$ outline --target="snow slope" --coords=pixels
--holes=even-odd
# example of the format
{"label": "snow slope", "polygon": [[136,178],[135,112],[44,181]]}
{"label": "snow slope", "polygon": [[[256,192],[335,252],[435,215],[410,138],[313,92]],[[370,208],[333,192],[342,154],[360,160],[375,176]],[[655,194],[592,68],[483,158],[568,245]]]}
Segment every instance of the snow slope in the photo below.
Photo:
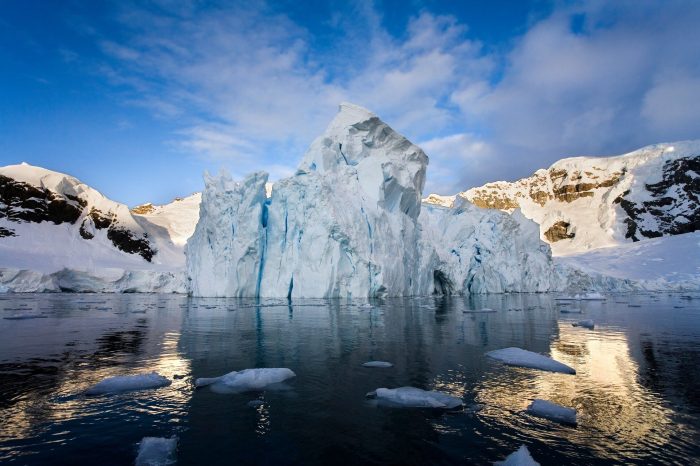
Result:
{"label": "snow slope", "polygon": [[165,205],[157,206],[150,203],[144,204],[131,209],[131,213],[138,218],[143,218],[152,224],[162,227],[168,234],[173,244],[183,248],[187,240],[192,236],[199,217],[199,208],[201,200],[201,193],[195,193],[184,198],[177,198],[170,203]]}
{"label": "snow slope", "polygon": [[568,256],[555,258],[555,262],[581,270],[589,275],[596,273],[616,278],[632,280],[638,284],[640,289],[655,290],[700,290],[700,231],[680,235],[651,239],[604,248]]}
{"label": "snow slope", "polygon": [[[457,194],[480,207],[493,208],[510,212],[519,208],[525,216],[540,225],[541,238],[551,244],[554,256],[572,254],[603,247],[609,247],[649,238],[686,233],[700,229],[700,141],[686,141],[667,144],[659,144],[643,148],[625,155],[613,157],[578,157],[563,159],[555,163],[548,169],[540,169],[530,177],[513,182],[494,182]],[[430,195],[425,202],[441,205],[450,205],[456,197]]]}

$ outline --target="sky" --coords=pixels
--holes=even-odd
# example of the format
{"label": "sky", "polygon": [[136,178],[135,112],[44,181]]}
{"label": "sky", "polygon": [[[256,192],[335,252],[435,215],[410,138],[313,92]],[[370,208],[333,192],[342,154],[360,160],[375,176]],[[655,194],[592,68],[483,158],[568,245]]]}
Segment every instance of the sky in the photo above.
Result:
{"label": "sky", "polygon": [[291,175],[310,143],[323,132],[343,100],[364,106],[425,150],[430,159],[425,193],[452,194],[489,181],[518,179],[567,156],[622,154],[652,143],[700,138],[700,1],[690,0],[549,1],[541,0],[444,1],[428,0],[219,2],[190,0],[116,1],[6,0],[0,6],[0,166],[24,162],[73,175],[113,199],[132,206],[145,202],[161,203],[203,189],[202,172],[225,168],[236,178],[257,170],[269,171],[272,180]]}

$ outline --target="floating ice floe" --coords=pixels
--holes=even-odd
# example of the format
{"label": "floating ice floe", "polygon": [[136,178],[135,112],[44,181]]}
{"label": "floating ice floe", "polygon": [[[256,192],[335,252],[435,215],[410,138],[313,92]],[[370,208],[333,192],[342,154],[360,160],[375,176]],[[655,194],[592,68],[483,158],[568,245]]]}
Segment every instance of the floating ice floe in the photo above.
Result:
{"label": "floating ice floe", "polygon": [[575,409],[566,407],[541,399],[536,399],[527,407],[527,412],[535,416],[545,418],[559,423],[575,425],[577,424],[576,413]]}
{"label": "floating ice floe", "polygon": [[539,463],[534,460],[530,454],[529,451],[525,445],[521,445],[519,449],[507,456],[505,460],[494,463],[494,466],[539,466]]}
{"label": "floating ice floe", "polygon": [[467,310],[463,310],[463,313],[492,313],[497,312],[496,310],[489,308],[481,308],[483,309]]}
{"label": "floating ice floe", "polygon": [[144,437],[140,443],[138,453],[135,462],[136,466],[163,466],[173,464],[176,462],[177,437],[174,436],[170,438],[152,437]]}
{"label": "floating ice floe", "polygon": [[281,383],[296,376],[294,372],[287,368],[257,368],[255,369],[247,369],[240,371],[234,371],[219,377],[211,378],[198,378],[195,382],[195,387],[211,386],[214,391],[227,392],[239,392],[263,390],[272,385]]}
{"label": "floating ice floe", "polygon": [[485,356],[501,361],[507,365],[531,368],[554,372],[559,372],[567,374],[577,374],[573,368],[546,356],[519,348],[515,347],[511,347],[488,352]]}
{"label": "floating ice floe", "polygon": [[578,314],[582,313],[582,310],[578,308],[563,308],[559,310],[561,312],[559,313],[572,314]]}
{"label": "floating ice floe", "polygon": [[582,320],[571,324],[575,327],[582,327],[590,329],[594,329],[595,324],[594,324],[593,320]]}
{"label": "floating ice floe", "polygon": [[388,368],[393,367],[393,364],[389,362],[383,361],[369,361],[362,364],[363,367],[372,368]]}
{"label": "floating ice floe", "polygon": [[23,320],[36,319],[47,318],[48,316],[41,314],[23,314],[21,315],[16,315],[4,317],[5,320]]}
{"label": "floating ice floe", "polygon": [[155,372],[145,374],[141,374],[109,377],[90,387],[85,392],[86,395],[97,395],[111,393],[116,393],[134,390],[150,389],[164,387],[170,385],[171,381],[167,378]]}
{"label": "floating ice floe", "polygon": [[605,296],[600,293],[596,292],[591,292],[593,293],[587,293],[579,295],[576,296],[580,300],[606,300]]}
{"label": "floating ice floe", "polygon": [[420,408],[453,409],[463,406],[462,399],[444,393],[433,391],[428,391],[413,387],[401,387],[395,389],[379,388],[373,392],[369,392],[366,396],[387,404],[393,406]]}

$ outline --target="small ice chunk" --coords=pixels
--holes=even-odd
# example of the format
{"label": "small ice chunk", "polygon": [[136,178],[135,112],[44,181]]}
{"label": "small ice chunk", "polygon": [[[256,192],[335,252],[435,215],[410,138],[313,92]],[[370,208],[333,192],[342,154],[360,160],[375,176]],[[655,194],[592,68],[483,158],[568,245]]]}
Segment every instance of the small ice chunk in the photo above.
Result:
{"label": "small ice chunk", "polygon": [[254,408],[260,407],[260,406],[264,405],[264,402],[261,400],[252,400],[247,403],[247,406]]}
{"label": "small ice chunk", "polygon": [[583,313],[582,312],[582,310],[577,308],[562,308],[561,310],[560,308],[560,313],[577,314]]}
{"label": "small ice chunk", "polygon": [[591,292],[593,293],[588,293],[577,296],[579,300],[605,300],[606,298],[601,293],[595,292]]}
{"label": "small ice chunk", "polygon": [[462,399],[444,393],[433,391],[428,391],[413,387],[401,387],[395,389],[379,388],[375,391],[367,394],[367,398],[375,398],[380,401],[393,405],[404,407],[423,408],[454,409],[463,406]]}
{"label": "small ice chunk", "polygon": [[142,374],[122,376],[117,376],[109,377],[90,387],[85,392],[86,395],[95,395],[120,392],[164,387],[170,385],[171,381],[167,378],[155,372],[146,374]]}
{"label": "small ice chunk", "polygon": [[362,364],[363,367],[372,368],[388,368],[393,367],[393,364],[389,362],[383,361],[369,361]]}
{"label": "small ice chunk", "polygon": [[480,309],[468,310],[463,310],[463,313],[492,313],[497,312],[496,310],[489,308],[484,308]]}
{"label": "small ice chunk", "polygon": [[546,356],[519,348],[515,347],[511,347],[492,351],[486,353],[487,356],[501,361],[507,365],[531,368],[554,372],[559,372],[567,374],[576,374],[575,369]]}
{"label": "small ice chunk", "polygon": [[521,445],[519,449],[507,456],[505,460],[493,463],[496,466],[539,466],[539,463],[534,460],[531,455],[529,451],[525,445]]}
{"label": "small ice chunk", "polygon": [[527,407],[527,412],[533,415],[551,420],[559,423],[577,425],[576,413],[575,409],[566,407],[541,399],[536,399]]}
{"label": "small ice chunk", "polygon": [[48,316],[41,314],[23,314],[19,315],[15,315],[6,317],[3,318],[6,320],[23,320],[36,319],[47,318]]}
{"label": "small ice chunk", "polygon": [[213,389],[222,389],[226,391],[242,392],[247,391],[263,390],[270,385],[277,384],[296,376],[294,372],[287,368],[258,368],[254,369],[247,369],[240,371],[234,371],[219,377],[211,378],[198,378],[195,382],[195,387],[201,387],[211,385]]}
{"label": "small ice chunk", "polygon": [[575,327],[582,327],[590,329],[594,329],[595,324],[594,324],[593,320],[582,320],[571,324]]}
{"label": "small ice chunk", "polygon": [[174,436],[170,438],[150,437],[144,437],[140,443],[138,453],[135,462],[136,466],[164,466],[176,463],[175,456],[177,445],[177,437]]}

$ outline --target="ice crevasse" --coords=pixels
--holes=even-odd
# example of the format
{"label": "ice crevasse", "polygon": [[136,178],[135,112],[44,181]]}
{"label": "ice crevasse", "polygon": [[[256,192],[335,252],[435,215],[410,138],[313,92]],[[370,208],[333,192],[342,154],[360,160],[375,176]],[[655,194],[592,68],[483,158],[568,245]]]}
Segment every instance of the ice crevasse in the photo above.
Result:
{"label": "ice crevasse", "polygon": [[466,202],[450,208],[421,205],[421,199],[429,159],[423,151],[366,109],[345,102],[324,134],[311,143],[294,176],[276,182],[269,199],[265,193],[266,172],[253,173],[241,181],[235,181],[225,173],[215,176],[206,175],[199,222],[186,247],[189,292],[196,296],[317,298],[338,297],[351,298],[504,292],[548,291],[555,286],[556,279],[548,246],[540,241],[537,225],[520,215],[477,208]]}

